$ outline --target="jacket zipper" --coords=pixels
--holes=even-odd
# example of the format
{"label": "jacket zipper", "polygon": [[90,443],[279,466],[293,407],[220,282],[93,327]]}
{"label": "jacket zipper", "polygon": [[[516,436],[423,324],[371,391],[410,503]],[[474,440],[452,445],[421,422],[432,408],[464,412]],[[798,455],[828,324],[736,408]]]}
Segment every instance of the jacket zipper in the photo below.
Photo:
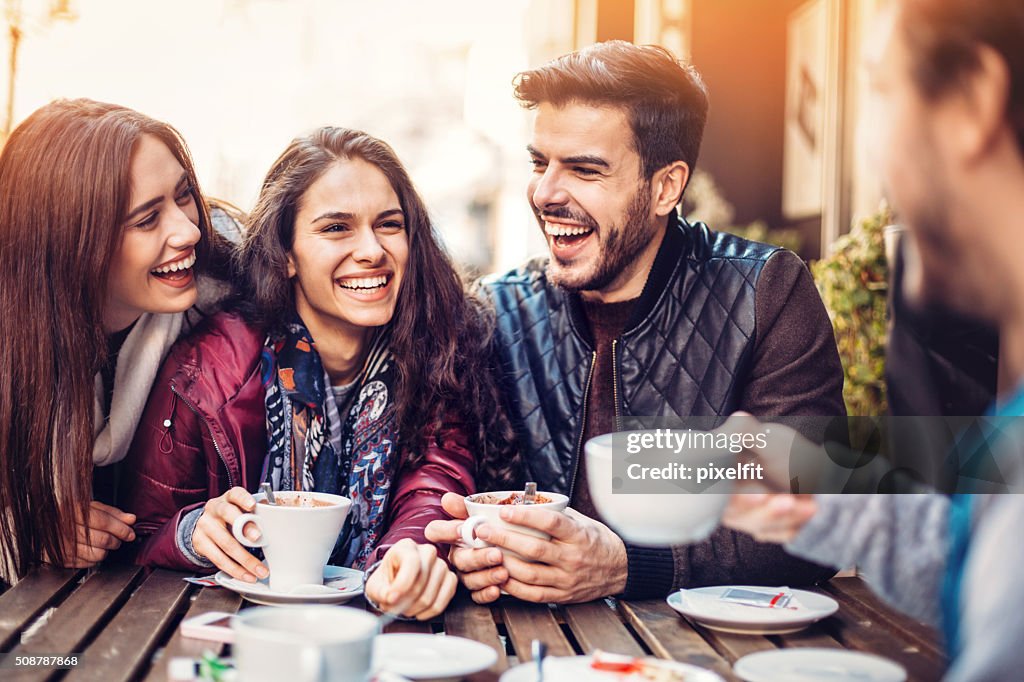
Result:
{"label": "jacket zipper", "polygon": [[579,460],[581,453],[586,424],[587,412],[588,398],[594,371],[596,366],[597,352],[593,350],[591,364],[584,390],[583,396],[582,417],[580,423],[578,440],[573,463],[573,470],[569,493],[569,499],[572,501],[579,467]]}
{"label": "jacket zipper", "polygon": [[[228,488],[234,487],[234,482],[225,457],[213,434],[209,420],[172,385],[171,388],[172,393],[186,405],[195,415],[201,419],[206,426],[215,450],[217,453],[226,471],[228,479]],[[167,425],[168,433],[171,425]]]}
{"label": "jacket zipper", "polygon": [[612,340],[612,367],[613,389],[614,414],[615,432],[622,431],[622,424],[620,412],[620,405],[618,385],[617,347],[618,339]]}

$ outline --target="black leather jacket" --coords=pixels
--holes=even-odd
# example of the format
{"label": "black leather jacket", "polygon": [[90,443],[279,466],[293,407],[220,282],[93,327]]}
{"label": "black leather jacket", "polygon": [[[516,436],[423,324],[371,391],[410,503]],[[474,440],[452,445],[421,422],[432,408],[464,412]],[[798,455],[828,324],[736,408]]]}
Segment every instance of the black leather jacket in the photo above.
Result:
{"label": "black leather jacket", "polygon": [[[793,256],[773,247],[675,220],[671,221],[646,284],[621,337],[613,341],[613,385],[616,422],[627,416],[720,416],[742,408],[765,417],[843,414],[842,372],[829,320],[805,267]],[[552,285],[545,276],[546,259],[538,259],[511,273],[481,280],[481,291],[494,305],[497,319],[496,346],[503,392],[529,476],[542,489],[573,495],[577,472],[586,419],[587,394],[595,362],[594,346],[580,298]],[[628,580],[624,595],[630,598],[662,597],[674,588],[714,584],[807,584],[829,578],[835,571],[790,556],[778,545],[759,543],[747,535],[720,527],[704,542],[669,548],[645,548],[627,544]],[[766,281],[762,297],[777,314],[787,310],[786,319],[759,319],[758,286]],[[756,408],[749,402],[755,381],[763,392]],[[773,274],[765,265],[780,258]]]}
{"label": "black leather jacket", "polygon": [[[704,225],[672,221],[632,318],[613,347],[616,416],[726,416],[735,410],[755,339],[755,293],[760,271],[778,248],[711,231]],[[498,342],[505,391],[530,478],[542,489],[572,495],[577,462],[581,452],[587,390],[595,356],[588,326],[578,297],[552,285],[544,274],[546,259],[535,259],[516,271],[481,281],[482,289],[496,307]]]}

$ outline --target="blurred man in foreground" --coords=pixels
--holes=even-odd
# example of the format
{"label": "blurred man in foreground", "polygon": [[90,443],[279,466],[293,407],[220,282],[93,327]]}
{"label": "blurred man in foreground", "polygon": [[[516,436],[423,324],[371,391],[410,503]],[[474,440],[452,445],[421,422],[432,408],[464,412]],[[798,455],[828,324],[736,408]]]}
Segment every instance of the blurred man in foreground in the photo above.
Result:
{"label": "blurred man in foreground", "polygon": [[[1024,224],[1024,4],[1018,0],[899,0],[884,8],[878,48],[869,65],[880,137],[875,148],[887,192],[908,231],[905,294],[917,306],[940,305],[985,319],[999,328],[1003,375],[1011,380],[990,411],[1004,427],[994,450],[1013,453],[1001,470],[1010,484],[1021,484],[1018,470],[1024,459],[1019,416],[1024,413],[1024,268],[1017,250]],[[1024,662],[1024,581],[1019,577],[1024,555],[1018,532],[1024,520],[1024,499],[1019,495],[931,495],[815,496],[811,497],[735,495],[724,522],[764,540],[783,542],[794,555],[839,566],[856,565],[879,592],[911,614],[942,624],[952,660],[948,680],[1020,680]],[[779,449],[770,447],[759,453],[769,470],[779,471]]]}

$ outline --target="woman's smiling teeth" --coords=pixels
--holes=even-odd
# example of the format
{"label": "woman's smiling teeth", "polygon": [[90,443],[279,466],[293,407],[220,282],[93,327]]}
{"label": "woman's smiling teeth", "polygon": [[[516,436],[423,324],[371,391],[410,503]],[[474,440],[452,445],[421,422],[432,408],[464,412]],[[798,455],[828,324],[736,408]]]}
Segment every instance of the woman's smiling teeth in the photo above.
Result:
{"label": "woman's smiling teeth", "polygon": [[196,263],[196,255],[194,251],[188,256],[182,259],[152,270],[151,273],[156,276],[163,277],[173,276],[177,273],[187,271]]}
{"label": "woman's smiling teeth", "polygon": [[338,286],[351,290],[369,293],[383,288],[388,283],[388,276],[384,275],[379,276],[356,278],[350,278],[337,280]]}

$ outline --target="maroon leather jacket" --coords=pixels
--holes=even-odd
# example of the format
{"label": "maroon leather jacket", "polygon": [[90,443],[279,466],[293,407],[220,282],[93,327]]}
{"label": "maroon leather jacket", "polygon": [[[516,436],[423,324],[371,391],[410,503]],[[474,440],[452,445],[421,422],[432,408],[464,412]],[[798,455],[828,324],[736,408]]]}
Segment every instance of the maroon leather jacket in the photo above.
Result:
{"label": "maroon leather jacket", "polygon": [[[255,492],[261,477],[267,448],[264,397],[259,360],[266,336],[233,313],[220,313],[202,321],[192,333],[175,344],[158,374],[132,445],[124,461],[119,484],[119,505],[137,516],[135,530],[139,540],[135,560],[137,564],[191,571],[198,570],[177,544],[177,526],[182,516],[236,485]],[[424,528],[431,520],[448,518],[439,502],[445,491],[465,495],[474,492],[475,459],[469,453],[465,436],[458,424],[445,424],[438,447],[430,438],[419,466],[398,470],[389,501],[387,531],[369,561],[379,560],[391,545],[406,537],[425,544]],[[438,547],[439,555],[447,558],[447,547]]]}

